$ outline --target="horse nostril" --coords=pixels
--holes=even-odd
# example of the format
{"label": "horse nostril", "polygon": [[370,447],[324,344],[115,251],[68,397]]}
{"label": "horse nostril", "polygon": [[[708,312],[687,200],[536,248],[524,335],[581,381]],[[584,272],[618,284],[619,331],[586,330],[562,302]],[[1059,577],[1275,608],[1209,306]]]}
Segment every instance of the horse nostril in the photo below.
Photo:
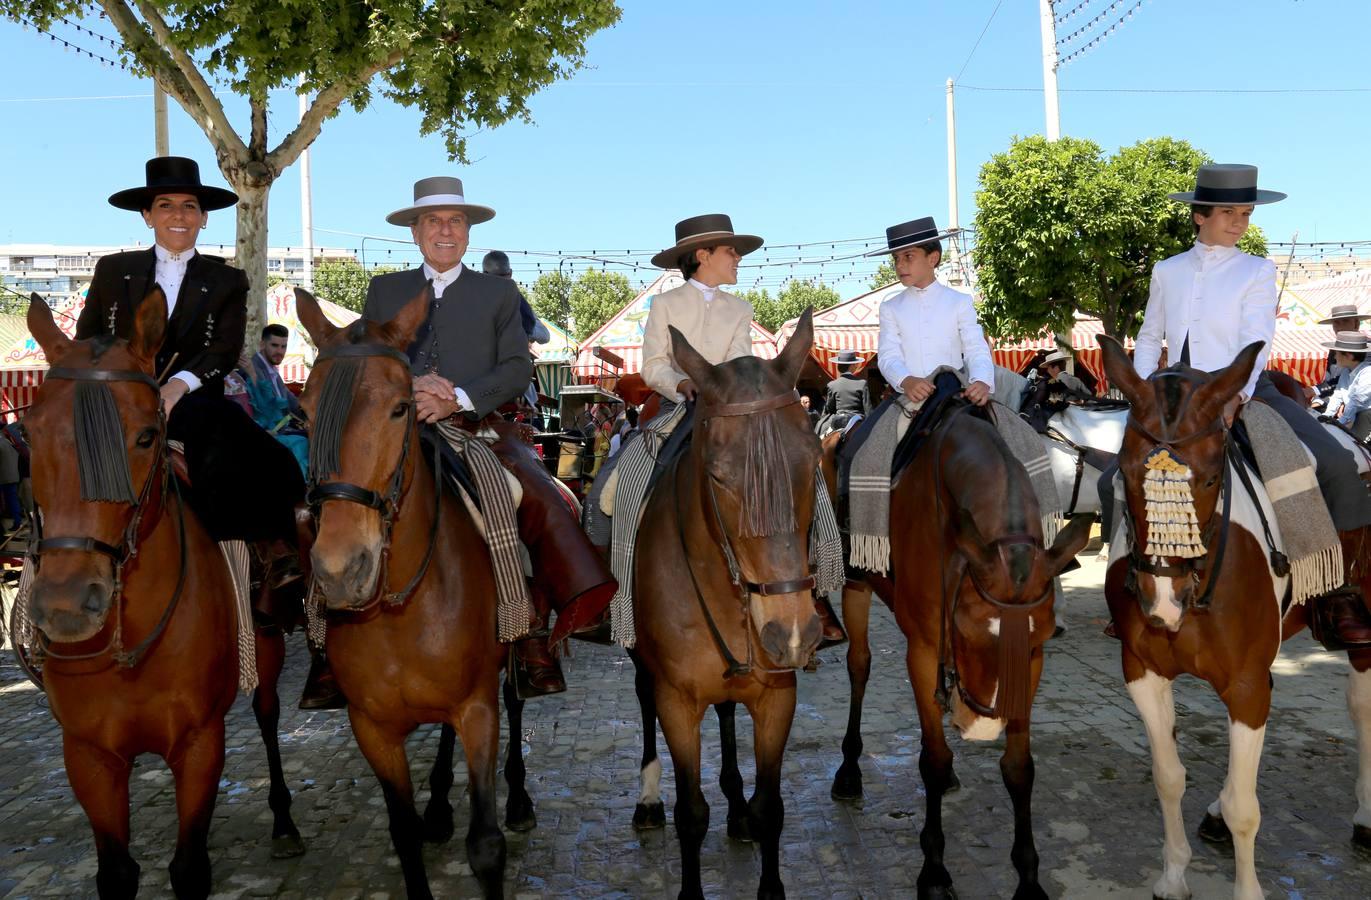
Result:
{"label": "horse nostril", "polygon": [[344,572],[345,583],[354,588],[364,586],[369,579],[372,566],[372,555],[364,551],[358,551],[349,562]]}
{"label": "horse nostril", "polygon": [[107,595],[103,586],[97,582],[91,582],[87,587],[81,608],[84,613],[97,614],[103,612]]}
{"label": "horse nostril", "polygon": [[775,660],[783,660],[788,654],[788,636],[785,630],[778,623],[770,622],[764,626],[760,635],[760,642],[764,650]]}

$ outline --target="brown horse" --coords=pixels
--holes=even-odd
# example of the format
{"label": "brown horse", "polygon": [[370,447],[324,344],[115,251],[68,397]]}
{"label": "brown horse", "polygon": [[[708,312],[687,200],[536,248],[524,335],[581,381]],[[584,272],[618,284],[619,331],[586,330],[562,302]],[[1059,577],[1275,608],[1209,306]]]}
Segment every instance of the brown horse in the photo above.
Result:
{"label": "brown horse", "polygon": [[[1045,549],[1037,500],[1025,469],[1012,455],[993,425],[964,406],[951,413],[892,486],[890,521],[892,575],[848,583],[843,599],[843,619],[849,635],[848,669],[852,692],[843,763],[836,774],[831,795],[840,800],[861,798],[861,713],[871,659],[867,633],[872,588],[888,601],[907,640],[906,661],[921,725],[920,771],[926,790],[926,821],[919,837],[925,860],[917,882],[919,898],[953,897],[951,878],[943,863],[945,843],[941,820],[942,796],[956,785],[942,719],[945,710],[965,740],[994,740],[1008,727],[1001,771],[1014,807],[1015,830],[1011,857],[1019,876],[1015,898],[1046,897],[1040,885],[1030,806],[1035,771],[1029,743],[1029,715],[1043,665],[1042,646],[1054,630],[1053,580],[1087,543],[1091,517],[1078,517]],[[831,451],[825,457],[825,477],[834,478]]]}
{"label": "brown horse", "polygon": [[[1180,813],[1186,773],[1177,753],[1172,681],[1183,673],[1208,681],[1228,708],[1230,725],[1229,768],[1221,795],[1210,807],[1199,832],[1204,839],[1233,843],[1235,862],[1234,897],[1255,898],[1263,895],[1255,869],[1254,846],[1260,818],[1256,781],[1271,699],[1270,667],[1282,642],[1307,625],[1306,604],[1293,604],[1283,616],[1281,607],[1289,589],[1289,577],[1272,571],[1258,505],[1235,479],[1235,453],[1221,414],[1225,405],[1246,383],[1262,344],[1253,342],[1225,369],[1211,375],[1181,365],[1163,369],[1142,380],[1116,341],[1100,339],[1108,377],[1131,402],[1131,416],[1119,458],[1128,500],[1126,518],[1133,540],[1114,540],[1104,590],[1122,645],[1122,664],[1127,687],[1144,721],[1152,752],[1154,782],[1162,810],[1165,834],[1162,875],[1152,889],[1156,897],[1174,900],[1191,896],[1184,876],[1191,854]],[[1185,465],[1204,552],[1196,559],[1144,554],[1149,537],[1144,496],[1147,458],[1159,450]],[[1361,740],[1354,843],[1371,848],[1371,649],[1348,652],[1353,669],[1348,686],[1348,704]],[[1360,577],[1363,597],[1371,587],[1371,568],[1363,535],[1343,534],[1344,554]],[[1276,527],[1268,505],[1264,516]]]}
{"label": "brown horse", "polygon": [[[408,357],[404,353],[427,314],[428,296],[422,293],[386,325],[359,321],[344,330],[329,324],[312,296],[297,290],[300,319],[320,350],[301,401],[311,428],[312,495],[319,505],[317,537],[311,554],[314,574],[329,607],[327,652],[345,696],[357,744],[380,780],[390,819],[390,830],[410,897],[431,897],[422,855],[423,823],[415,809],[405,739],[419,724],[441,722],[454,727],[464,746],[472,798],[472,817],[466,839],[469,863],[486,897],[502,897],[506,848],[495,812],[495,779],[499,740],[499,675],[506,651],[497,640],[495,582],[486,545],[467,509],[436,481],[435,470],[423,460]],[[446,807],[446,784],[435,785],[434,794]],[[511,760],[519,740],[516,733],[511,740]]]}
{"label": "brown horse", "polygon": [[790,343],[774,361],[745,357],[712,367],[677,330],[671,333],[674,359],[699,388],[693,442],[662,476],[646,506],[638,532],[634,600],[638,658],[652,685],[655,705],[674,765],[676,778],[675,824],[682,849],[682,898],[702,897],[699,854],[710,816],[700,785],[700,723],[707,706],[723,704],[721,723],[732,718],[732,703],[743,703],[754,720],[757,787],[750,803],[750,831],[761,844],[762,868],[759,897],[784,897],[778,853],[783,814],[779,771],[795,708],[795,669],[804,665],[820,639],[820,623],[814,611],[807,536],[813,512],[818,446],[794,386],[812,340],[811,314],[805,313]]}
{"label": "brown horse", "polygon": [[[224,759],[224,717],[234,698],[238,673],[233,588],[222,553],[181,500],[171,469],[158,385],[151,372],[167,323],[162,291],[156,290],[138,306],[131,342],[102,337],[74,342],[60,333],[46,304],[34,295],[27,324],[53,366],[24,422],[34,452],[32,476],[41,532],[34,556],[31,613],[44,645],[43,685],[62,731],[68,779],[93,828],[98,856],[97,887],[101,897],[134,897],[140,869],[129,853],[129,777],[135,756],[151,752],[164,758],[174,775],[179,822],[177,849],[169,870],[178,897],[206,897],[212,876],[206,842]],[[304,850],[289,814],[290,795],[281,772],[274,717],[266,721],[281,660],[263,653],[259,715],[271,765],[275,855],[292,855]]]}

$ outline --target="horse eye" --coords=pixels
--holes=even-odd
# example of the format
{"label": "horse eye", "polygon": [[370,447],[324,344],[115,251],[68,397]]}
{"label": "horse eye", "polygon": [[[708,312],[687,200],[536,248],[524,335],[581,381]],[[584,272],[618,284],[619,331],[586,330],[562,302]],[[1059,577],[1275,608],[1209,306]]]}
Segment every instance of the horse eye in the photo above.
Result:
{"label": "horse eye", "polygon": [[158,433],[156,428],[152,427],[148,427],[139,434],[136,440],[137,446],[145,449],[151,447],[154,443]]}
{"label": "horse eye", "polygon": [[406,416],[409,410],[410,404],[407,400],[396,404],[392,412],[392,418],[401,418]]}
{"label": "horse eye", "polygon": [[1207,488],[1213,487],[1218,479],[1218,475],[1213,476],[1206,481],[1204,486]]}

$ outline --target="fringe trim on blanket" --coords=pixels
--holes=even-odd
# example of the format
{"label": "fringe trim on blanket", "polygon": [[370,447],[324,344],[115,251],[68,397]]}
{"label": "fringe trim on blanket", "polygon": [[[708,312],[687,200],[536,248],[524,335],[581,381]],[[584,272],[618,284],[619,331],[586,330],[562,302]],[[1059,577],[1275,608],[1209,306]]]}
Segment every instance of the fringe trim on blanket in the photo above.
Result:
{"label": "fringe trim on blanket", "polygon": [[237,624],[237,643],[239,667],[238,686],[244,693],[251,694],[258,685],[255,649],[255,629],[250,600],[250,557],[246,543],[240,540],[219,541],[219,546],[224,556],[231,578],[234,595]]}
{"label": "fringe trim on blanket", "polygon": [[891,549],[889,535],[852,534],[849,561],[852,567],[882,574],[888,574]]}
{"label": "fringe trim on blanket", "polygon": [[1345,583],[1345,573],[1342,547],[1339,543],[1299,560],[1291,561],[1292,602],[1298,604],[1338,589]]}

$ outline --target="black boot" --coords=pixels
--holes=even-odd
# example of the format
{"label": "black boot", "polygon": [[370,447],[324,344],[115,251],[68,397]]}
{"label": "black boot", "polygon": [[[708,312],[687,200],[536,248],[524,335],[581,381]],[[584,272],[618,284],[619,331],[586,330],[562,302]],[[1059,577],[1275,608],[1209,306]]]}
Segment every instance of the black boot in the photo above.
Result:
{"label": "black boot", "polygon": [[338,685],[324,652],[311,647],[311,665],[298,706],[304,710],[322,710],[341,709],[347,707],[347,702]]}
{"label": "black boot", "polygon": [[1311,600],[1310,624],[1314,637],[1327,649],[1335,651],[1356,647],[1371,645],[1371,614],[1367,610],[1360,591],[1356,587],[1347,586]]}

